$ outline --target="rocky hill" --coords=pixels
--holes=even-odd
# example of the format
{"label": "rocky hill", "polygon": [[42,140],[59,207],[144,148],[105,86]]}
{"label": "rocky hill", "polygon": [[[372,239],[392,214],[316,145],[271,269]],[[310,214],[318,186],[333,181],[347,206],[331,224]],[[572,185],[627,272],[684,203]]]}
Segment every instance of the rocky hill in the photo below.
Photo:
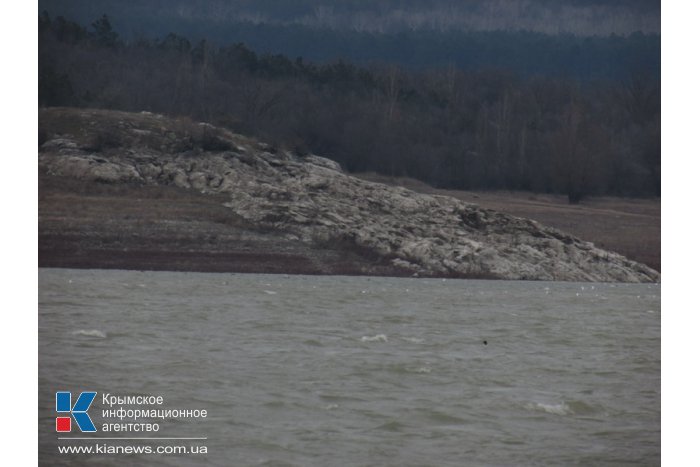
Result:
{"label": "rocky hill", "polygon": [[[392,273],[427,276],[546,280],[643,282],[659,281],[659,274],[653,269],[536,222],[485,209],[451,197],[421,194],[402,188],[361,180],[344,173],[335,162],[315,155],[300,155],[205,124],[148,113],[125,113],[111,111],[53,108],[40,110],[39,173],[44,176],[112,186],[141,187],[178,187],[199,195],[216,197],[250,228],[283,236],[285,242],[316,248],[333,247],[361,253],[369,261],[389,265]],[[42,218],[40,214],[40,251],[41,247]]]}

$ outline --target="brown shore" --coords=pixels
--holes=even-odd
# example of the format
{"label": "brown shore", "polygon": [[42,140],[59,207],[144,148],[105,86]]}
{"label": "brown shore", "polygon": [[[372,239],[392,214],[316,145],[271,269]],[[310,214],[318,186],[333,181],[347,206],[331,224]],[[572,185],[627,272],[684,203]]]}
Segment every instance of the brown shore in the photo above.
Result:
{"label": "brown shore", "polygon": [[[256,228],[224,206],[227,196],[208,195],[172,186],[114,185],[39,174],[39,267],[50,267],[218,272],[406,276],[411,273],[352,245],[309,245],[287,234]],[[453,196],[484,207],[535,220],[567,232],[660,270],[660,202],[656,200],[596,198],[585,200],[579,205],[568,205],[564,196],[498,192],[470,192],[436,189],[412,179],[395,179],[365,173],[361,178],[384,183],[401,185],[418,192]]]}
{"label": "brown shore", "polygon": [[229,199],[222,195],[208,195],[172,186],[145,186],[125,184],[115,185],[39,174],[39,234],[38,257],[39,267],[214,272],[410,276],[410,271],[393,266],[389,261],[347,245],[312,245],[297,240],[287,234],[255,228],[222,204]]}

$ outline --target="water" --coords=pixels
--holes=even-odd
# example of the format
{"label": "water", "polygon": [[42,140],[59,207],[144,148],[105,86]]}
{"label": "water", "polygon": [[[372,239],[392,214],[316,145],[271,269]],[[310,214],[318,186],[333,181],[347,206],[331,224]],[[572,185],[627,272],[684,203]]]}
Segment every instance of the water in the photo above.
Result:
{"label": "water", "polygon": [[[44,269],[39,271],[39,453],[43,465],[280,465],[291,466],[412,465],[656,465],[660,463],[660,286],[639,285],[222,274]],[[207,454],[163,455],[58,454],[58,446],[95,444],[90,440],[58,440],[55,430],[54,393],[60,390],[99,392],[89,413],[99,429],[103,421],[101,393],[120,395],[163,395],[165,408],[208,409],[207,419],[147,420],[161,425],[157,436],[203,437],[207,440],[108,440],[106,444],[207,446]],[[105,436],[155,436],[151,433],[118,433]]]}

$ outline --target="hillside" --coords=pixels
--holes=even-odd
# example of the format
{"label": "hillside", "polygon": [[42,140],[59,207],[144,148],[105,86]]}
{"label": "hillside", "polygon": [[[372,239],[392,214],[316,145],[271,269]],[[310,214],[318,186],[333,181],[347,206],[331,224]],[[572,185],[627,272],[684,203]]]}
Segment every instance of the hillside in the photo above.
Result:
{"label": "hillside", "polygon": [[593,242],[596,246],[619,253],[635,261],[643,263],[661,272],[661,203],[659,198],[592,197],[583,199],[579,204],[570,204],[564,195],[511,191],[471,191],[440,189],[411,178],[382,176],[375,173],[354,174],[360,178],[375,182],[401,186],[421,193],[451,196],[486,208],[504,212],[516,216],[535,220],[545,225],[568,232],[582,239]]}
{"label": "hillside", "polygon": [[299,155],[205,124],[153,114],[58,108],[40,110],[40,204],[39,208],[40,266],[54,266],[259,272],[376,274],[517,279],[644,282],[659,280],[658,272],[542,224],[483,208],[451,197],[421,194],[402,188],[362,180],[343,173],[335,162],[311,154]]}
{"label": "hillside", "polygon": [[[327,63],[309,61],[307,57],[262,54],[240,43],[217,46],[205,41],[193,42],[173,34],[151,41],[123,42],[104,16],[89,29],[66,20],[42,15],[39,19],[39,103],[41,107],[74,107],[149,112],[185,116],[304,152],[326,155],[351,173],[368,172],[416,178],[433,186],[461,190],[512,190],[567,194],[573,204],[588,196],[659,196],[661,159],[660,140],[660,73],[624,66],[632,78],[619,81],[597,81],[586,84],[564,77],[541,75],[523,79],[505,62],[470,73],[455,66],[419,71],[389,63],[377,63],[366,68],[343,60]],[[508,55],[523,58],[518,48],[498,49],[499,38],[485,32],[485,43],[469,46],[466,56],[504,59]],[[597,65],[583,56],[596,46],[585,38],[586,44],[554,45],[556,50],[577,66],[592,70],[606,70],[608,65]],[[533,35],[534,44],[521,37],[512,40],[535,54],[557,73],[569,74]],[[619,65],[640,55],[620,49],[605,60]],[[325,38],[314,36],[313,41],[340,51]],[[403,40],[392,42],[403,51],[415,49]],[[373,41],[360,46],[361,51],[380,48]],[[446,43],[466,45],[460,38],[451,38]],[[420,34],[408,36],[422,42]],[[600,39],[618,43],[614,37]]]}

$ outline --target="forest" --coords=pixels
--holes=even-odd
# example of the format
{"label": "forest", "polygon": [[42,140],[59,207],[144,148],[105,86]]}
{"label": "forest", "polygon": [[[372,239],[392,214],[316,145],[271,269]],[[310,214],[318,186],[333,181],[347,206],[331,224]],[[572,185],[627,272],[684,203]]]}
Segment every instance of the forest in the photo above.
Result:
{"label": "forest", "polygon": [[[451,63],[415,66],[376,60],[360,63],[349,60],[315,61],[308,58],[261,52],[243,43],[222,44],[171,33],[158,38],[121,38],[106,15],[94,21],[89,27],[44,13],[39,16],[39,106],[70,106],[156,112],[210,122],[300,153],[310,152],[334,159],[350,172],[374,171],[385,175],[414,177],[438,187],[465,189],[504,189],[567,194],[572,204],[589,195],[660,196],[660,74],[656,66],[642,66],[633,72],[591,75],[524,72],[507,65],[465,67]],[[593,39],[571,38],[578,41],[579,54],[584,57]],[[630,38],[642,42],[649,37],[641,34]],[[655,56],[653,43],[645,56]],[[625,43],[623,39],[611,37],[611,43]],[[469,56],[476,55],[480,47],[477,40],[475,48]],[[605,63],[617,63],[614,53]]]}
{"label": "forest", "polygon": [[247,23],[262,26],[285,26],[296,25],[318,30],[388,33],[427,31],[531,31],[549,34],[567,33],[583,36],[608,36],[612,34],[625,36],[637,31],[645,33],[660,34],[660,0],[341,0],[71,0],[39,0],[39,11],[47,10],[54,15],[62,15],[86,25],[105,12],[113,19],[113,25],[128,39],[140,35],[160,35],[173,32],[185,35],[211,33],[213,28],[224,42],[230,42],[237,24]]}
{"label": "forest", "polygon": [[660,46],[658,2],[617,0],[471,0],[467,2],[454,0],[385,0],[379,1],[359,0],[336,2],[317,0],[284,1],[276,0],[143,0],[136,2],[117,0],[41,0],[39,6],[45,5],[53,16],[61,15],[86,26],[107,11],[112,25],[125,42],[160,39],[172,32],[196,42],[204,38],[214,46],[224,46],[242,42],[257,53],[281,54],[291,58],[301,57],[316,63],[328,63],[342,59],[363,66],[379,63],[392,63],[415,70],[453,66],[464,71],[476,71],[488,68],[507,69],[523,76],[544,75],[584,80],[601,79],[627,79],[631,74],[644,73],[660,76]]}

